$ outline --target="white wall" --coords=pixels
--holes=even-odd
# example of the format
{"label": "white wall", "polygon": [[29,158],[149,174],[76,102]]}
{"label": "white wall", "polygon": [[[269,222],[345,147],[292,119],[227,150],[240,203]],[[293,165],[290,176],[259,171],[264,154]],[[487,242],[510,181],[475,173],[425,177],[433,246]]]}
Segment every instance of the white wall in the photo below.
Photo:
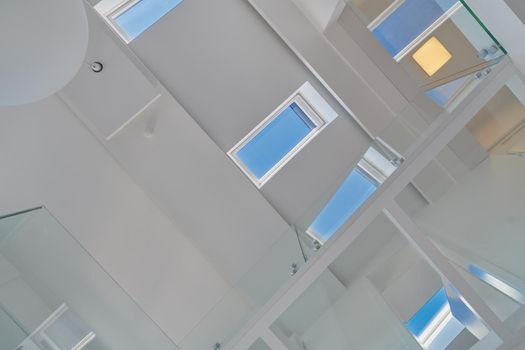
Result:
{"label": "white wall", "polygon": [[421,211],[416,218],[417,223],[429,234],[455,244],[471,254],[484,258],[500,268],[510,271],[520,278],[525,280],[525,268],[522,249],[525,243],[523,232],[525,221],[525,186],[523,186],[523,175],[525,171],[525,159],[514,156],[491,156],[470,173],[462,178],[460,182],[449,190],[440,200]]}
{"label": "white wall", "polygon": [[[523,249],[525,242],[523,231],[525,224],[525,186],[523,186],[523,174],[525,174],[525,159],[514,156],[492,156],[486,160],[465,176],[442,197],[438,201],[423,209],[415,215],[415,220],[421,228],[443,246],[461,257],[464,261],[463,266],[472,263],[487,269],[492,273],[510,283],[509,275],[518,282],[514,287],[521,288],[525,279],[525,268],[523,257]],[[500,318],[504,319],[518,307],[514,303],[491,288],[465,274],[466,277]]]}
{"label": "white wall", "polygon": [[328,349],[333,350],[362,349],[372,350],[393,349],[417,349],[414,343],[409,342],[401,324],[367,279],[361,278],[352,285],[346,292],[303,336],[307,349],[316,350],[323,350]]}
{"label": "white wall", "polygon": [[325,192],[333,189],[357,162],[368,147],[370,139],[349,114],[265,22],[246,0],[227,0],[219,1],[193,0],[185,1],[130,44],[131,48],[223,152],[228,151],[295,91],[307,81],[326,99],[339,116],[320,133],[288,163],[262,188],[261,193],[289,224],[295,223],[303,213],[317,203]]}
{"label": "white wall", "polygon": [[226,291],[227,285],[200,253],[172,222],[157,209],[142,190],[138,188],[95,139],[58,98],[52,97],[39,103],[15,108],[0,108],[0,161],[3,169],[0,175],[0,213],[9,213],[44,204],[111,275],[163,329],[175,341],[179,341]]}
{"label": "white wall", "polygon": [[419,254],[388,221],[387,217],[379,216],[330,267],[279,319],[277,324],[289,338],[292,332],[301,339],[309,350],[370,349],[419,349],[419,346],[403,325],[442,285],[440,277],[423,259]]}

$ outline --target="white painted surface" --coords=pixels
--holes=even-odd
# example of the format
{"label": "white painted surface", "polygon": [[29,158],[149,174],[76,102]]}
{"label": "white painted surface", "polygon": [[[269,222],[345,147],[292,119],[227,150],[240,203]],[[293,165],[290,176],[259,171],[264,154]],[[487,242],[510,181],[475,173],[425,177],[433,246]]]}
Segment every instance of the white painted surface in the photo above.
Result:
{"label": "white painted surface", "polygon": [[98,61],[103,64],[103,70],[99,73],[93,72],[89,64],[83,64],[78,73],[72,80],[61,92],[61,96],[67,100],[69,104],[75,111],[83,114],[85,118],[103,138],[108,138],[138,112],[158,94],[153,81],[149,79],[135,62],[131,60],[118,43],[110,38],[111,33],[105,26],[98,14],[88,7],[87,12],[90,28],[90,36],[86,56],[86,62]]}
{"label": "white painted surface", "polygon": [[429,234],[451,242],[501,268],[510,272],[523,280],[525,276],[525,267],[522,260],[522,248],[525,243],[523,236],[523,228],[525,217],[525,193],[523,183],[523,175],[525,171],[525,159],[514,156],[493,156],[486,160],[447,192],[442,198],[416,216],[417,223]]}
{"label": "white painted surface", "polygon": [[338,16],[346,4],[341,0],[292,0],[303,12],[308,19],[317,27],[320,32],[323,32],[332,22],[336,20]]}
{"label": "white painted surface", "polygon": [[[123,166],[165,212],[199,248],[225,279],[233,285],[264,255],[267,250],[288,228],[286,223],[258,192],[252,184],[220,149],[213,143],[179,104],[168,96],[164,95],[156,104],[126,128],[112,138],[107,146]],[[151,136],[144,133],[149,127],[153,127]]]}
{"label": "white painted surface", "polygon": [[[320,200],[321,195],[336,186],[355,164],[367,148],[370,140],[366,134],[345,110],[309,70],[266,24],[247,2],[236,0],[214,1],[194,0],[183,2],[130,44],[131,48],[204,131],[217,145],[220,150],[227,152],[305,82],[309,82],[339,116],[328,125],[289,162],[264,185],[262,192],[265,198],[289,224],[295,223],[303,214]],[[217,200],[230,204],[232,209],[242,205],[241,212],[247,212],[252,203],[262,200],[245,186],[246,182],[236,180],[232,191],[226,191]],[[258,210],[262,218],[252,217],[251,228],[242,231],[263,230],[266,215],[275,215],[266,210]],[[232,192],[243,194],[245,200],[236,204],[230,196]],[[225,188],[221,181],[214,181],[210,186]],[[236,224],[240,217],[231,217],[232,226]],[[196,139],[193,144],[197,146],[203,142]]]}
{"label": "white painted surface", "polygon": [[0,58],[0,106],[14,106],[34,102],[50,96],[65,86],[74,76],[84,61],[88,40],[88,27],[83,0],[51,0],[43,2],[36,0],[5,0],[0,3],[0,32],[5,34],[0,37],[0,45],[3,53]]}
{"label": "white painted surface", "polygon": [[315,257],[311,258],[309,263],[295,275],[293,280],[283,286],[266,305],[262,308],[258,314],[249,321],[238,336],[232,340],[231,345],[233,349],[243,349],[250,346],[257,339],[258,335],[272,325],[287,308],[299,297],[336,258],[352,244],[355,240],[382,211],[388,203],[394,204],[393,200],[426,165],[432,159],[438,154],[482,107],[486,101],[495,95],[516,71],[512,65],[505,64],[495,69],[495,74],[490,75],[475,88],[472,94],[465,99],[458,107],[454,116],[445,115],[439,124],[430,130],[428,136],[414,147],[412,154],[373,196],[371,200],[358,210],[354,218],[341,227],[340,231],[336,233],[332,239],[328,241]]}
{"label": "white painted surface", "polygon": [[[249,0],[251,4],[276,32],[289,46],[297,56],[337,98],[352,116],[369,135],[377,136],[392,121],[397,111],[388,104],[367,81],[364,76],[370,70],[361,70],[354,66],[352,61],[345,60],[330,44],[323,34],[319,32],[295,5],[291,0],[282,1],[268,0]],[[378,75],[378,71],[373,71],[375,79]]]}
{"label": "white painted surface", "polygon": [[0,158],[4,169],[0,175],[0,196],[5,199],[0,204],[0,213],[9,213],[44,204],[96,259],[165,331],[175,341],[180,340],[223,294],[227,287],[225,282],[195,247],[167,217],[162,214],[67,108],[58,99],[53,97],[40,103],[16,108],[4,108],[0,110]]}
{"label": "white painted surface", "polygon": [[329,349],[333,350],[362,349],[378,350],[387,349],[418,349],[417,345],[406,341],[399,322],[383,300],[379,296],[372,285],[365,279],[360,279],[354,283],[334,305],[327,309],[325,313],[303,336],[307,349],[318,350]]}
{"label": "white painted surface", "polygon": [[489,29],[508,52],[513,61],[523,74],[525,71],[525,47],[523,44],[523,34],[525,30],[525,25],[506,3],[504,0],[468,0],[467,3]]}

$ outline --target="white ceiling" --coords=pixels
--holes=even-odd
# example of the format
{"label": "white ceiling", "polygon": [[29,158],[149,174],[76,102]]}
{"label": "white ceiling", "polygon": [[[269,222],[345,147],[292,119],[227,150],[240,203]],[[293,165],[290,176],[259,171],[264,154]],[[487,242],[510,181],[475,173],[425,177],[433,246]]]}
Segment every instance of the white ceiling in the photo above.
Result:
{"label": "white ceiling", "polygon": [[322,195],[339,183],[365,152],[370,141],[367,135],[307,68],[254,11],[247,2],[235,0],[226,0],[219,2],[211,2],[204,0],[193,0],[184,2],[130,44],[131,48],[223,152],[228,151],[306,81],[310,82],[340,116],[329,125],[263,187],[261,192],[288,223],[295,223],[305,211],[316,205]]}
{"label": "white ceiling", "polygon": [[[103,73],[93,74],[87,66],[62,93],[62,97],[106,146],[118,161],[172,219],[197,245],[229,282],[234,284],[288,228],[288,223],[311,220],[327,198],[326,193],[332,193],[368,147],[369,139],[364,132],[285,45],[272,33],[247,4],[230,0],[217,4],[198,1],[184,2],[132,43],[131,47],[153,73],[155,77],[141,66],[132,52],[116,42],[103,21],[90,11],[91,36],[88,59],[99,59],[106,65]],[[236,167],[224,153],[306,81],[310,81],[340,115],[259,191]],[[155,83],[157,77],[169,90]],[[224,22],[221,12],[233,20]],[[202,18],[197,24],[192,18]]]}

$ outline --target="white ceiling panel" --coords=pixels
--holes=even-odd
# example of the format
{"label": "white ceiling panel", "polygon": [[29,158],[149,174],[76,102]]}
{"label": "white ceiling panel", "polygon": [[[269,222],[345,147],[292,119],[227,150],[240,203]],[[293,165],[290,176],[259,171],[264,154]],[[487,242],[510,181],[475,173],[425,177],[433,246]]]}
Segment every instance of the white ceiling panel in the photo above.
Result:
{"label": "white ceiling panel", "polygon": [[[73,110],[83,118],[85,122],[93,126],[102,138],[108,138],[153,99],[158,95],[153,81],[144,75],[144,71],[140,69],[128,56],[117,42],[109,36],[110,32],[99,16],[91,8],[87,9],[90,31],[90,36],[88,50],[84,64],[75,78],[62,90],[61,95],[68,103]],[[99,73],[93,73],[89,63],[93,61],[100,61],[105,68]]]}

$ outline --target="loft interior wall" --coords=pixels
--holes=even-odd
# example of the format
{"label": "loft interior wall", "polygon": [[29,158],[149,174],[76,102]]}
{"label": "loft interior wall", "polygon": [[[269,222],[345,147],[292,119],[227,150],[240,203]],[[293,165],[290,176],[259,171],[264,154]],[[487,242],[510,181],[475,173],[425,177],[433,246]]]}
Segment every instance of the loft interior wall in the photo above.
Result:
{"label": "loft interior wall", "polygon": [[52,97],[39,103],[17,107],[0,109],[0,158],[4,168],[0,175],[0,213],[10,213],[44,204],[87,250],[162,328],[175,342],[179,341],[222,296],[229,286],[187,238],[149,199],[146,195],[115,162],[82,124],[58,98]]}
{"label": "loft interior wall", "polygon": [[132,49],[221,149],[226,152],[249,132],[306,81],[310,82],[338,113],[339,117],[331,123],[290,162],[283,168],[263,187],[262,192],[266,198],[289,223],[293,223],[308,209],[315,204],[326,190],[334,188],[344,175],[355,165],[370,143],[368,136],[307,69],[245,0],[226,0],[219,2],[195,0],[183,2],[130,44]]}
{"label": "loft interior wall", "polygon": [[525,269],[521,260],[524,241],[523,236],[523,225],[525,208],[523,202],[525,194],[525,188],[522,183],[525,170],[525,163],[520,158],[513,156],[491,156],[470,173],[465,176],[442,197],[436,202],[417,213],[415,220],[425,232],[443,242],[450,242],[456,246],[460,247],[465,251],[507,271],[521,279],[525,279]]}
{"label": "loft interior wall", "polygon": [[[90,40],[87,57],[102,59],[106,68],[102,73],[94,74],[88,67],[80,71],[75,78],[60,94],[77,115],[107,148],[128,173],[169,216],[184,233],[193,240],[201,251],[228,282],[235,284],[248,270],[287,229],[288,225],[232,163],[175,99],[152,76],[147,82],[146,77],[151,74],[126,46],[120,45],[115,35],[108,35],[109,31],[105,23],[92,9],[88,9],[90,24]],[[129,122],[107,139],[107,125],[120,125],[111,119]],[[128,113],[108,114],[106,110],[115,108]],[[139,105],[142,110],[132,119],[137,104],[137,100],[143,101]],[[145,84],[148,88],[144,91],[135,84]],[[103,124],[97,112],[105,116]],[[92,97],[99,97],[97,103],[93,104]],[[150,102],[151,95],[156,95],[155,99]]]}
{"label": "loft interior wall", "polygon": [[505,85],[469,123],[466,128],[476,139],[487,152],[492,152],[494,148],[516,129],[519,125],[525,121],[525,107],[520,102],[509,88]]}

